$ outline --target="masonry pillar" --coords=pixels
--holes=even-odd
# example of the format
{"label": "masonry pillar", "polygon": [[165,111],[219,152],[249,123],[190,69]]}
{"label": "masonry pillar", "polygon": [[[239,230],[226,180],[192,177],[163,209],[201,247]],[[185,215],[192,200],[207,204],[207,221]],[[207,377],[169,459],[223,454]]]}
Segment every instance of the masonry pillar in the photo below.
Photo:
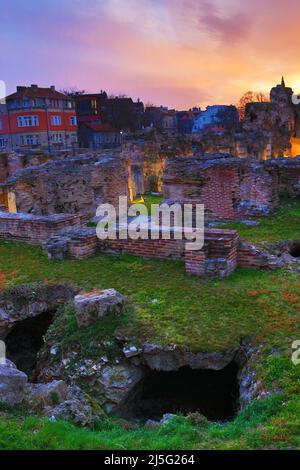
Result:
{"label": "masonry pillar", "polygon": [[205,253],[202,251],[187,251],[185,254],[185,268],[186,272],[194,275],[203,276],[205,275]]}

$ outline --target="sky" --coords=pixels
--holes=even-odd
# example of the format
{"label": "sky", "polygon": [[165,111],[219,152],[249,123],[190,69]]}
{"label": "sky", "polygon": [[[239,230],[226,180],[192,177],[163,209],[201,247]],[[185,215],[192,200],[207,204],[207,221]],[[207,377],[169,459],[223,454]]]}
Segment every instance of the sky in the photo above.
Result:
{"label": "sky", "polygon": [[300,0],[71,0],[0,0],[1,14],[0,43],[0,80],[5,81],[8,93],[13,92],[17,85],[28,85],[35,83],[41,86],[55,85],[57,89],[76,87],[91,92],[98,92],[102,89],[111,94],[122,94],[142,99],[145,104],[164,105],[181,109],[212,104],[236,104],[243,93],[249,90],[266,91],[281,81],[281,75],[285,76],[287,85],[292,86],[295,92],[300,92],[300,65],[298,57],[300,42],[299,26],[300,16]]}

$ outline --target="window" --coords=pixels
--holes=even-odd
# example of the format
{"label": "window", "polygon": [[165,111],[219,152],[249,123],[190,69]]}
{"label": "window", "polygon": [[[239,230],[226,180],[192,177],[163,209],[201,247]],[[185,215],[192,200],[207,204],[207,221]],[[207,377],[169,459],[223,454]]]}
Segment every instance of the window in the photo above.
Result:
{"label": "window", "polygon": [[54,143],[62,143],[62,135],[60,134],[53,134],[51,138]]}
{"label": "window", "polygon": [[24,135],[26,136],[21,136],[21,145],[27,146],[31,146],[40,145],[40,139],[39,135]]}
{"label": "window", "polygon": [[35,127],[39,126],[39,118],[37,115],[33,115],[31,116],[18,116],[18,127]]}
{"label": "window", "polygon": [[70,125],[72,126],[76,126],[77,124],[77,117],[75,116],[71,116],[70,119]]}
{"label": "window", "polygon": [[26,99],[24,100],[23,101],[23,107],[31,107],[33,105],[33,101],[31,100]]}
{"label": "window", "polygon": [[0,119],[0,130],[4,129],[3,128],[3,122],[1,118]]}
{"label": "window", "polygon": [[6,145],[6,140],[4,138],[0,138],[0,148],[4,148]]}
{"label": "window", "polygon": [[73,143],[77,143],[77,135],[76,134],[72,134],[71,137],[71,142]]}
{"label": "window", "polygon": [[60,106],[60,101],[56,99],[50,99],[49,102],[49,106],[52,108],[59,108]]}
{"label": "window", "polygon": [[52,115],[51,118],[51,124],[54,126],[60,126],[61,124],[61,116],[59,115]]}

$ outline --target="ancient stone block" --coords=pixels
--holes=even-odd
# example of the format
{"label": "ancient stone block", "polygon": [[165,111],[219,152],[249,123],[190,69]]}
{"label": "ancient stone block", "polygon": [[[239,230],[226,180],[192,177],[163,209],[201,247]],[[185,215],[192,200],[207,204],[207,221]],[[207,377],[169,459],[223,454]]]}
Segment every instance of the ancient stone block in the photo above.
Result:
{"label": "ancient stone block", "polygon": [[10,405],[14,405],[22,402],[25,398],[27,381],[28,379],[26,374],[7,364],[0,364],[0,403],[2,403]]}
{"label": "ancient stone block", "polygon": [[107,289],[109,290],[96,291],[76,296],[74,300],[77,322],[80,328],[86,327],[94,323],[101,318],[110,314],[121,314],[124,308],[124,297],[114,289]]}
{"label": "ancient stone block", "polygon": [[49,383],[43,384],[30,384],[30,386],[27,399],[29,404],[36,409],[41,409],[47,406],[56,406],[61,403],[67,399],[68,390],[68,386],[64,381],[60,380],[61,381],[54,381]]}

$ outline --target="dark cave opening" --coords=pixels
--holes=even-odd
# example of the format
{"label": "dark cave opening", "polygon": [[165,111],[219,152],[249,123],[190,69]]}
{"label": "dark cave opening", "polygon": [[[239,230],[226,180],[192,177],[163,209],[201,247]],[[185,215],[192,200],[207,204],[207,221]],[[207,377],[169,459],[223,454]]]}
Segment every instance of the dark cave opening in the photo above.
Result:
{"label": "dark cave opening", "polygon": [[233,362],[220,371],[208,370],[194,370],[189,367],[184,367],[174,372],[160,372],[148,370],[145,377],[135,386],[116,413],[127,419],[159,420],[167,413],[178,414],[201,413],[208,419],[212,421],[226,421],[234,418],[239,408],[239,385],[238,376],[239,366]]}
{"label": "dark cave opening", "polygon": [[294,242],[296,243],[292,243],[290,247],[290,255],[295,258],[300,258],[300,242]]}
{"label": "dark cave opening", "polygon": [[33,372],[37,362],[37,356],[44,343],[44,339],[43,338],[47,331],[53,320],[53,312],[45,312],[43,314],[17,322],[13,327],[5,339],[6,347],[6,354],[8,359],[15,363],[18,369],[26,373],[30,377]]}

